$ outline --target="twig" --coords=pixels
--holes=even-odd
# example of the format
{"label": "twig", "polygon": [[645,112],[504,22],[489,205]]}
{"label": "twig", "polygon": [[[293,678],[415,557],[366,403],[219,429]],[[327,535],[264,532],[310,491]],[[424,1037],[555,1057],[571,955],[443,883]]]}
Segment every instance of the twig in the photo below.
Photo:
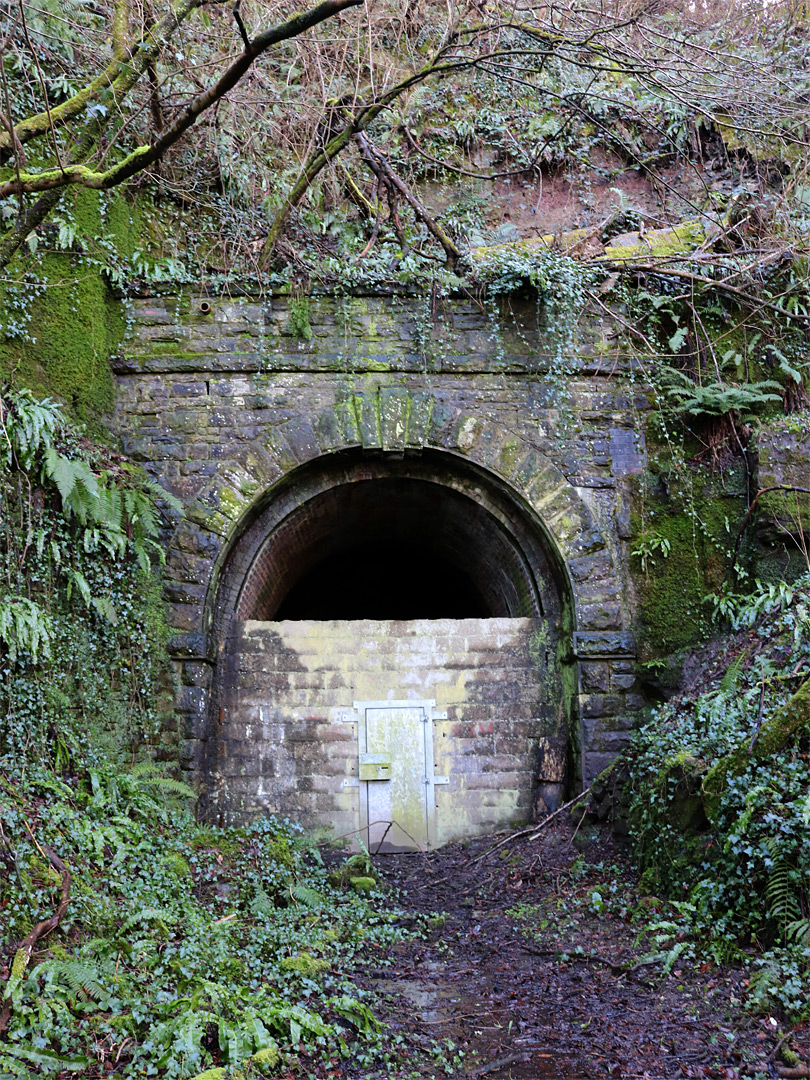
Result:
{"label": "twig", "polygon": [[[60,170],[63,175],[65,171],[61,157],[55,128],[51,112],[48,96],[47,88],[40,64],[39,57],[32,43],[29,35],[23,2],[19,0],[19,7],[23,32],[26,41],[34,59],[40,84],[43,94],[47,116],[56,158]],[[15,138],[15,131],[11,132],[12,142]]]}
{"label": "twig", "polygon": [[586,804],[583,810],[582,814],[573,834],[571,838],[570,843],[572,844],[577,835],[586,815],[588,808]]}
{"label": "twig", "polygon": [[249,50],[251,46],[250,38],[247,32],[240,10],[240,6],[241,0],[236,0],[233,9],[233,15],[236,22],[246,50]]}
{"label": "twig", "polygon": [[748,748],[749,755],[752,751],[754,746],[762,725],[765,695],[765,688],[766,682],[763,674],[760,697],[759,710],[757,723]]}
{"label": "twig", "polygon": [[715,279],[681,270],[656,264],[636,263],[620,259],[609,259],[602,258],[598,261],[613,268],[635,273],[648,273],[672,277],[704,285],[732,295],[760,310],[765,307],[789,319],[805,324],[810,322],[810,315],[791,312],[777,304],[752,295],[745,290],[729,285],[723,279]]}
{"label": "twig", "polygon": [[[60,901],[54,914],[48,918],[39,922],[22,941],[16,950],[9,979],[21,978],[27,967],[36,943],[59,926],[67,910],[70,895],[71,875],[66,865],[47,844],[38,842],[34,839],[36,846],[45,856],[50,864],[61,875],[61,884]],[[0,1017],[0,1035],[7,1030],[12,1010],[12,1000],[10,994],[6,999]],[[26,823],[29,833],[34,837]]]}
{"label": "twig", "polygon": [[536,838],[540,831],[553,820],[565,811],[591,793],[592,785],[561,806],[539,823],[523,829],[509,835],[482,854],[464,865],[474,865],[481,861],[495,851],[509,843],[526,836],[531,840]]}
{"label": "twig", "polygon": [[416,214],[424,223],[429,231],[445,250],[448,264],[452,269],[461,257],[461,251],[443,228],[432,216],[393,169],[385,156],[377,147],[373,145],[364,133],[358,131],[355,136],[360,148],[363,158],[376,174],[382,177],[390,189],[396,191],[412,208]]}
{"label": "twig", "polygon": [[770,1064],[775,1061],[783,1045],[790,1040],[792,1036],[792,1032],[789,1032],[780,1038],[771,1052],[768,1056],[767,1061]]}
{"label": "twig", "polygon": [[474,1078],[484,1076],[496,1071],[510,1064],[520,1061],[525,1061],[532,1052],[528,1050],[524,1050],[506,1056],[479,1067],[467,1073],[467,1077]]}
{"label": "twig", "polygon": [[617,963],[599,954],[567,952],[564,948],[548,949],[535,949],[529,946],[521,944],[520,948],[531,955],[545,957],[550,956],[559,957],[564,953],[568,961],[577,961],[589,963],[597,963],[607,967],[615,974],[633,976],[641,985],[654,990],[654,984],[641,978],[636,974],[639,969],[657,962],[657,957],[646,957],[632,964],[625,964]]}

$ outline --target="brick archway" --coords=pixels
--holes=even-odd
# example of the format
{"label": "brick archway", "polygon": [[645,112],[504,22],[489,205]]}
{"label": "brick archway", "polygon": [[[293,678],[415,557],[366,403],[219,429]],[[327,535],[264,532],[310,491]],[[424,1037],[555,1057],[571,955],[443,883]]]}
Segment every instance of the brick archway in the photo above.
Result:
{"label": "brick archway", "polygon": [[[345,395],[313,418],[295,417],[235,452],[197,496],[170,543],[167,564],[168,594],[174,605],[174,652],[181,666],[180,712],[185,728],[184,763],[192,776],[203,776],[210,765],[206,748],[214,717],[215,667],[221,662],[222,620],[237,578],[227,572],[240,544],[269,507],[286,499],[296,502],[295,485],[305,472],[353,454],[366,461],[415,461],[439,454],[451,473],[465,473],[468,490],[501,490],[517,511],[530,520],[554,575],[557,595],[564,596],[570,656],[580,661],[580,686],[572,688],[572,698],[582,706],[584,727],[578,739],[584,756],[578,770],[587,780],[608,758],[592,737],[605,716],[615,716],[625,709],[620,675],[626,681],[633,650],[632,635],[605,598],[622,592],[610,548],[586,500],[549,459],[520,437],[502,429],[488,428],[480,418],[436,403],[428,392],[378,388],[374,393]],[[582,671],[600,672],[601,682],[581,680]]]}

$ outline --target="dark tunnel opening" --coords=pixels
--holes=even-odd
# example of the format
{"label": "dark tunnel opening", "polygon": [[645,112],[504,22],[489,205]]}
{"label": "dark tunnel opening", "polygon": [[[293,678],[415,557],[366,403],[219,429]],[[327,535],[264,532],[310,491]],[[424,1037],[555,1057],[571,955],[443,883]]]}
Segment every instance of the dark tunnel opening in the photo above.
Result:
{"label": "dark tunnel opening", "polygon": [[367,619],[390,620],[485,618],[492,614],[471,578],[448,560],[414,545],[391,543],[381,549],[373,544],[363,544],[332,555],[318,562],[288,593],[275,615],[276,620],[354,620]]}
{"label": "dark tunnel opening", "polygon": [[255,554],[242,588],[237,608],[238,618],[265,621],[304,620],[394,620],[529,617],[543,615],[531,570],[507,527],[474,498],[427,480],[389,476],[339,484],[302,501],[272,528]]}

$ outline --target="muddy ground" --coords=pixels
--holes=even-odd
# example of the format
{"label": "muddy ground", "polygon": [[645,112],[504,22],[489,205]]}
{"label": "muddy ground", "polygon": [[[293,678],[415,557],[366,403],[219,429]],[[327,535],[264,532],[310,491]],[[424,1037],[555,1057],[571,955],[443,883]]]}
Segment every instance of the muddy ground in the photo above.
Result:
{"label": "muddy ground", "polygon": [[423,855],[391,855],[375,859],[377,870],[404,910],[434,917],[427,937],[400,945],[376,966],[374,961],[354,976],[358,984],[385,998],[379,1014],[390,1026],[391,1040],[402,1044],[404,1066],[348,1072],[355,1077],[487,1076],[490,1080],[611,1077],[643,1078],[769,1076],[809,1076],[806,1064],[787,1069],[777,1044],[789,1032],[789,1045],[807,1062],[808,1033],[772,1017],[754,1016],[744,1010],[747,982],[743,971],[719,969],[676,949],[669,974],[662,974],[663,962],[645,960],[654,949],[668,953],[679,943],[676,935],[656,944],[655,937],[668,931],[648,929],[671,919],[670,905],[638,893],[628,856],[607,831],[593,826],[574,835],[574,826],[559,820],[534,839],[520,838],[490,850],[503,837],[493,837]]}

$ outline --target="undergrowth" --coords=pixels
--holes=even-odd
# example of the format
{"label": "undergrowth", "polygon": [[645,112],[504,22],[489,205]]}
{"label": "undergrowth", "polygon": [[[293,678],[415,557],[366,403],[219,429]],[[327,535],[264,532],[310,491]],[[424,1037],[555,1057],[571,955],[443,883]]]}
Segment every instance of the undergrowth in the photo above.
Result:
{"label": "undergrowth", "polygon": [[379,912],[372,899],[332,884],[319,853],[289,823],[266,819],[240,830],[204,827],[176,805],[183,792],[150,765],[126,773],[106,766],[67,776],[33,765],[19,781],[0,771],[3,879],[0,894],[6,957],[39,920],[50,916],[58,879],[43,852],[57,851],[71,872],[70,902],[61,927],[41,943],[27,971],[7,970],[4,995],[11,1012],[8,1031],[0,1040],[0,1074],[13,1078],[67,1069],[86,1077],[106,1075],[192,1077],[207,1069],[240,1065],[244,1075],[260,1076],[313,1059],[335,1064],[347,1057],[371,1064],[396,1054],[396,1045],[383,1034],[366,999],[342,973],[360,951],[377,953],[402,936],[396,911]]}
{"label": "undergrowth", "polygon": [[397,1053],[396,1041],[383,1033],[362,993],[342,974],[361,950],[375,957],[402,935],[395,910],[378,911],[369,861],[357,856],[331,878],[319,854],[290,823],[266,819],[242,829],[207,828],[190,813],[195,794],[156,761],[158,749],[169,758],[163,700],[172,696],[166,661],[167,630],[160,593],[161,515],[178,512],[169,496],[119,456],[72,428],[58,407],[23,390],[0,394],[0,1075],[14,1079],[43,1074],[135,1077],[254,1076],[348,1058],[363,1066],[381,1062]]}
{"label": "undergrowth", "polygon": [[[672,916],[654,928],[661,951],[680,964],[707,955],[717,962],[740,961],[750,967],[749,1006],[759,1010],[780,1010],[797,1019],[810,1017],[810,732],[807,723],[774,755],[761,760],[756,753],[757,740],[810,675],[810,577],[809,573],[789,586],[762,586],[747,597],[724,597],[717,605],[736,632],[723,677],[711,690],[662,705],[636,736],[633,753],[631,818],[636,853],[646,891],[673,900]],[[730,772],[709,821],[702,816],[703,782],[711,768],[745,745],[747,762],[740,773]]]}

